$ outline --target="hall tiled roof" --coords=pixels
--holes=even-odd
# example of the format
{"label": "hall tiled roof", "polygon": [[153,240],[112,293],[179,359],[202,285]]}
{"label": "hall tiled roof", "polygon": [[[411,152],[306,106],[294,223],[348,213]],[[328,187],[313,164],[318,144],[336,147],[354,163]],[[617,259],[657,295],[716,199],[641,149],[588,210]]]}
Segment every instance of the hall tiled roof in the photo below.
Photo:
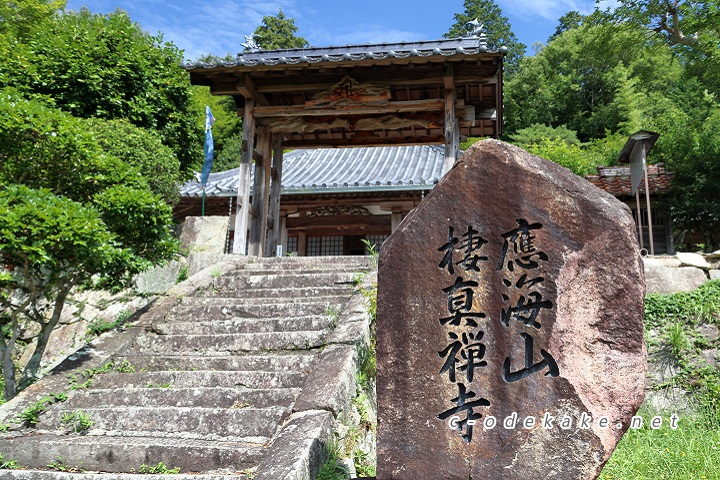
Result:
{"label": "hall tiled roof", "polygon": [[[609,167],[597,166],[598,175],[587,175],[586,178],[596,186],[612,194],[617,197],[631,197],[631,187],[630,166],[615,166]],[[662,162],[654,165],[648,165],[648,182],[651,195],[666,193],[670,189],[672,181],[672,172],[668,172]],[[645,191],[645,183],[641,181],[639,190],[642,195]]]}
{"label": "hall tiled roof", "polygon": [[[444,174],[444,146],[430,145],[407,146],[300,149],[284,154],[281,194],[377,192],[404,190],[431,190]],[[237,194],[237,186],[239,167],[231,170],[210,174],[206,188],[206,196],[232,196]],[[202,190],[200,183],[196,180],[188,182],[181,187],[181,197],[200,197]]]}
{"label": "hall tiled roof", "polygon": [[360,62],[365,60],[374,61],[380,60],[405,59],[413,57],[431,57],[435,56],[450,57],[458,55],[475,55],[479,53],[506,53],[508,48],[488,49],[485,34],[477,36],[472,35],[456,38],[427,41],[368,44],[322,47],[315,47],[275,50],[253,50],[239,53],[234,60],[225,60],[218,63],[211,63],[197,62],[185,65],[186,70],[221,67],[254,67],[271,66],[284,64],[291,65],[304,64],[333,63],[348,61]]}

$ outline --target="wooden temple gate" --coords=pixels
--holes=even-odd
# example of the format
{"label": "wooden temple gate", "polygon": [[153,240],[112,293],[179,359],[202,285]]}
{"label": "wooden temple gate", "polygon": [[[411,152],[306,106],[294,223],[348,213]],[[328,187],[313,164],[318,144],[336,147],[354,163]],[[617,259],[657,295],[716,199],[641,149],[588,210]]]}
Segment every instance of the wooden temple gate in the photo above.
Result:
{"label": "wooden temple gate", "polygon": [[[200,63],[187,66],[193,84],[209,86],[213,95],[232,95],[244,121],[233,251],[254,256],[274,256],[280,237],[280,196],[284,148],[340,147],[427,144],[445,144],[446,171],[458,159],[460,140],[469,137],[499,137],[502,129],[502,67],[506,49],[488,50],[484,35],[471,35],[461,38],[422,42],[266,51],[254,50],[239,55],[235,61],[212,65]],[[249,204],[251,171],[254,160],[253,204]]]}

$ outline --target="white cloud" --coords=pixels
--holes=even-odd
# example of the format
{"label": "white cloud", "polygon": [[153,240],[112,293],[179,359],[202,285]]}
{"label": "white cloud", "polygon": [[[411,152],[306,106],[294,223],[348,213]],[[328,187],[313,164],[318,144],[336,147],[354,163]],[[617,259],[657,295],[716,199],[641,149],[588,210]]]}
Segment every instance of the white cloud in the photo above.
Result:
{"label": "white cloud", "polygon": [[594,0],[500,0],[499,3],[503,10],[518,16],[526,20],[531,20],[538,17],[544,20],[556,21],[563,15],[570,11],[578,11],[583,14],[588,14],[594,10],[595,4]]}

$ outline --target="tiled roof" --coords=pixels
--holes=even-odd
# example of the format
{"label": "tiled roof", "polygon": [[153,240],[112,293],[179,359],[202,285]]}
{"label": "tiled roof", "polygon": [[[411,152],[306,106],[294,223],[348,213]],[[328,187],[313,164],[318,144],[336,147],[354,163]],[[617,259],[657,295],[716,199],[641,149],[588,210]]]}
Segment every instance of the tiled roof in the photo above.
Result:
{"label": "tiled roof", "polygon": [[[620,166],[606,167],[598,166],[598,175],[587,175],[586,178],[596,186],[612,194],[617,197],[627,197],[631,196],[631,187],[630,166]],[[647,165],[650,194],[661,194],[666,192],[670,189],[672,180],[672,172],[667,171],[663,163],[651,165]],[[644,194],[645,190],[645,182],[641,181],[639,191]]]}
{"label": "tiled roof", "polygon": [[184,66],[189,70],[204,68],[229,67],[253,67],[266,65],[271,66],[282,64],[294,65],[299,64],[315,64],[323,62],[361,61],[366,60],[404,59],[412,57],[431,57],[436,56],[449,57],[457,55],[474,55],[485,52],[504,54],[507,50],[506,46],[495,50],[488,49],[485,35],[478,36],[467,36],[459,38],[428,41],[353,45],[320,48],[314,47],[277,50],[262,50],[239,53],[234,61],[225,61],[215,64],[198,62]]}
{"label": "tiled roof", "polygon": [[[393,190],[431,190],[444,173],[444,146],[430,145],[415,146],[364,147],[352,148],[324,148],[293,151],[285,154],[283,159],[282,194],[377,192]],[[239,167],[231,170],[210,174],[206,188],[206,196],[236,196]],[[181,187],[181,197],[200,197],[202,190],[198,181],[190,181]]]}

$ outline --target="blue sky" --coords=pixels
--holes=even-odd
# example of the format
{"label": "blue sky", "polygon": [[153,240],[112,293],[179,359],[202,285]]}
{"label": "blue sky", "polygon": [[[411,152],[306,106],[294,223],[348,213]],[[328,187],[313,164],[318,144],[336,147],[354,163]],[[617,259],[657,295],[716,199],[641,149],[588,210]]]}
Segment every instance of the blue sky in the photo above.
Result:
{"label": "blue sky", "polygon": [[[66,8],[74,10],[86,5],[93,13],[108,13],[117,8],[127,11],[132,19],[151,34],[163,33],[165,38],[184,50],[186,59],[194,59],[205,53],[223,56],[227,53],[236,54],[242,50],[243,35],[248,35],[261,23],[263,15],[276,15],[281,8],[288,17],[295,18],[300,34],[313,46],[342,45],[352,43],[374,43],[439,39],[454,23],[454,14],[464,11],[462,0],[364,0],[358,3],[335,0],[68,0]],[[528,55],[534,42],[545,42],[554,31],[559,17],[572,9],[588,14],[594,7],[595,0],[495,0],[509,19],[517,38],[528,46]]]}

